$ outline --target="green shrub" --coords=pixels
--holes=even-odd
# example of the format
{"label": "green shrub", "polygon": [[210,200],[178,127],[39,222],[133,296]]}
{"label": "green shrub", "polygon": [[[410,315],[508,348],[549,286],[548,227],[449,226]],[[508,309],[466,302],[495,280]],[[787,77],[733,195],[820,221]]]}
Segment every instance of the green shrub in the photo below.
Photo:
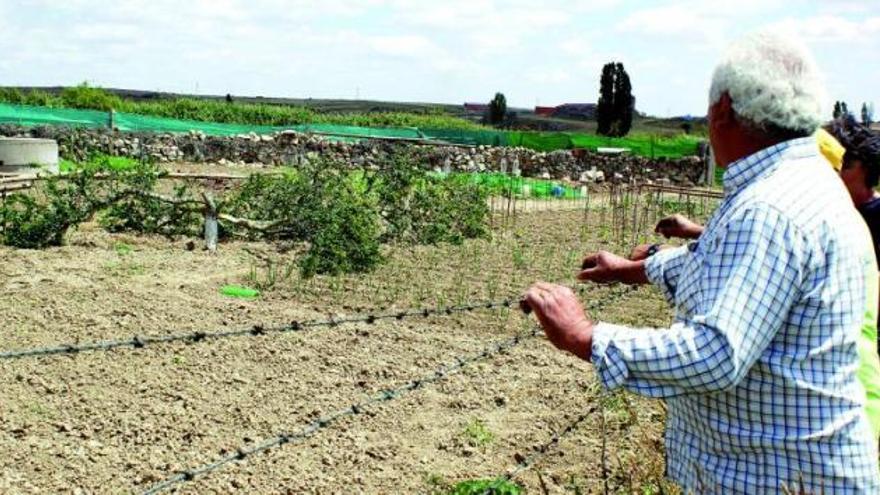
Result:
{"label": "green shrub", "polygon": [[420,187],[415,190],[409,205],[409,211],[413,241],[418,244],[436,244],[446,242],[459,245],[466,239],[488,236],[487,219],[490,212],[487,202],[487,193],[478,186],[465,183],[448,178],[444,179],[430,178]]}
{"label": "green shrub", "polygon": [[359,177],[338,164],[326,161],[317,161],[296,171],[278,175],[254,174],[224,203],[223,210],[234,216],[266,223],[269,227],[257,230],[232,226],[227,229],[228,234],[255,238],[288,240],[307,243],[309,248],[300,262],[301,273],[307,277],[317,274],[334,274],[369,271],[382,261],[380,249],[381,228],[379,213],[375,197],[368,195],[358,183]]}
{"label": "green shrub", "polygon": [[[21,193],[10,195],[0,206],[0,240],[3,244],[23,248],[39,248],[62,245],[68,230],[88,220],[96,213],[134,192],[151,190],[157,175],[155,168],[147,164],[141,164],[132,170],[122,172],[104,168],[100,161],[80,167],[78,171],[62,176],[51,176],[37,187],[33,195]],[[100,179],[95,176],[99,174],[107,176]]]}
{"label": "green shrub", "polygon": [[316,228],[310,239],[310,248],[300,263],[302,274],[307,277],[317,274],[334,274],[369,271],[381,262],[379,216],[375,205],[370,203],[368,198],[357,194],[345,187],[329,186],[321,192],[322,205],[312,212],[309,220]]}
{"label": "green shrub", "polygon": [[316,173],[306,169],[301,172],[290,172],[283,174],[253,174],[235,191],[224,201],[224,211],[236,217],[265,222],[273,222],[277,224],[269,233],[231,227],[225,228],[225,232],[252,239],[269,236],[277,239],[299,241],[306,240],[314,228],[308,212],[314,208],[313,204],[316,200],[313,188],[314,177],[308,178]]}
{"label": "green shrub", "polygon": [[386,169],[378,172],[369,179],[369,186],[377,195],[381,213],[388,226],[384,236],[387,241],[432,245],[445,242],[459,244],[465,239],[486,237],[488,233],[489,206],[487,202],[489,189],[460,177],[431,175],[415,163],[413,155],[397,156]]}
{"label": "green shrub", "polygon": [[157,195],[132,195],[123,197],[109,206],[99,219],[100,226],[111,232],[131,232],[163,235],[167,237],[182,236],[197,236],[201,231],[203,220],[200,203],[193,198],[185,185],[179,185],[169,200]]}
{"label": "green shrub", "polygon": [[[489,211],[484,188],[460,179],[429,176],[406,156],[395,160],[388,169],[374,172],[353,171],[343,164],[318,160],[297,170],[281,174],[253,174],[236,190],[214,201],[217,210],[221,235],[270,241],[284,240],[302,244],[308,248],[298,264],[303,276],[369,271],[382,262],[381,242],[432,244],[444,242],[461,243],[464,239],[486,236]],[[206,204],[185,185],[179,185],[171,196],[158,195],[155,190],[160,171],[149,163],[123,162],[102,155],[82,164],[71,164],[72,172],[48,179],[35,195],[13,195],[0,206],[0,239],[4,244],[21,247],[42,247],[62,244],[66,231],[100,212],[99,223],[108,231],[195,236],[201,232]]]}
{"label": "green shrub", "polygon": [[91,109],[105,111],[114,110],[121,110],[124,105],[121,98],[99,88],[91,87],[86,83],[73,87],[66,88],[61,91],[60,98],[63,107],[79,109]]}
{"label": "green shrub", "polygon": [[33,249],[61,245],[63,241],[63,237],[73,220],[68,216],[68,212],[54,210],[49,204],[39,203],[31,197],[21,194],[14,194],[7,198],[0,209],[0,234],[3,244],[15,247]]}

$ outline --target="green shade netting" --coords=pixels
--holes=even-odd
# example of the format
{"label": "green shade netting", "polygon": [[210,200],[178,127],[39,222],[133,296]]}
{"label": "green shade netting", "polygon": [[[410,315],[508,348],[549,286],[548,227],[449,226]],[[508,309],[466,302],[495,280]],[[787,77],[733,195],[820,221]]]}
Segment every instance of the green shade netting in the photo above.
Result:
{"label": "green shade netting", "polygon": [[[114,126],[123,131],[156,132],[161,133],[170,132],[177,133],[195,131],[214,136],[225,136],[250,133],[265,134],[288,129],[302,132],[323,134],[334,140],[350,142],[371,138],[424,139],[463,145],[520,146],[543,152],[576,148],[592,150],[602,147],[629,148],[633,154],[649,157],[664,157],[675,158],[696,154],[700,139],[685,135],[673,138],[657,138],[650,136],[640,136],[620,138],[609,138],[586,134],[555,132],[526,132],[516,131],[428,129],[364,127],[328,124],[312,124],[285,126],[263,126],[221,123],[174,119],[121,112],[114,112],[113,117]],[[77,126],[98,128],[108,126],[110,116],[108,112],[5,104],[0,104],[0,123],[9,123],[25,126],[54,125]]]}

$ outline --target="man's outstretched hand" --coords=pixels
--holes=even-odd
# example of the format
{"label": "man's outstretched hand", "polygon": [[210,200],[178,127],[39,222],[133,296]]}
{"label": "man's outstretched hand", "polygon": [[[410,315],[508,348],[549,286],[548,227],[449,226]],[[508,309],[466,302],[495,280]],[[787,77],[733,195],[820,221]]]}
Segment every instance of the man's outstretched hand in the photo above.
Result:
{"label": "man's outstretched hand", "polygon": [[593,324],[587,317],[582,306],[572,291],[567,287],[543,282],[539,282],[532,286],[525,294],[524,301],[535,314],[552,344],[559,349],[567,351],[583,359],[589,360],[591,352]]}
{"label": "man's outstretched hand", "polygon": [[661,219],[655,227],[655,232],[662,235],[667,238],[696,239],[702,234],[704,227],[690,220],[686,217],[680,214],[677,214]]}
{"label": "man's outstretched hand", "polygon": [[644,261],[631,261],[606,251],[600,251],[590,255],[584,259],[581,267],[582,271],[578,274],[577,278],[582,281],[589,281],[600,283],[620,282],[628,284],[642,284],[649,283],[644,268]]}

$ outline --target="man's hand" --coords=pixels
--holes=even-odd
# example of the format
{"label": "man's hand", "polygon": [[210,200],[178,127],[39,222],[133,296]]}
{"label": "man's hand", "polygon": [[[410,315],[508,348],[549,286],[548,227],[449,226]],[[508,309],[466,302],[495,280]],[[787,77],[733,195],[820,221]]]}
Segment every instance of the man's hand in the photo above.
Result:
{"label": "man's hand", "polygon": [[577,277],[580,281],[589,281],[600,283],[620,282],[628,284],[645,284],[649,282],[644,269],[644,261],[631,261],[606,251],[601,251],[584,258],[582,265],[582,270]]}
{"label": "man's hand", "polygon": [[655,228],[655,232],[662,235],[667,238],[697,239],[702,234],[704,227],[690,220],[681,214],[676,214],[660,220]]}
{"label": "man's hand", "polygon": [[532,286],[525,294],[524,300],[536,315],[548,338],[555,347],[569,352],[585,360],[589,360],[591,353],[593,324],[587,317],[578,299],[568,287],[540,282]]}
{"label": "man's hand", "polygon": [[622,275],[622,270],[627,260],[611,253],[606,251],[599,251],[584,258],[581,266],[582,270],[578,276],[578,280],[591,281],[601,283],[620,282]]}

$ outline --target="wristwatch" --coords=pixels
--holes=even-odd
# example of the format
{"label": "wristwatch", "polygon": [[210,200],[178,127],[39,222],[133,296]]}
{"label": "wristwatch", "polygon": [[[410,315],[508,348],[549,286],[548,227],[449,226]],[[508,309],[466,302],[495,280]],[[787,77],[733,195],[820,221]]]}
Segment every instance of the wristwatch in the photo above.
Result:
{"label": "wristwatch", "polygon": [[660,249],[660,245],[658,244],[653,244],[648,247],[647,254],[647,256],[650,257],[657,253]]}

